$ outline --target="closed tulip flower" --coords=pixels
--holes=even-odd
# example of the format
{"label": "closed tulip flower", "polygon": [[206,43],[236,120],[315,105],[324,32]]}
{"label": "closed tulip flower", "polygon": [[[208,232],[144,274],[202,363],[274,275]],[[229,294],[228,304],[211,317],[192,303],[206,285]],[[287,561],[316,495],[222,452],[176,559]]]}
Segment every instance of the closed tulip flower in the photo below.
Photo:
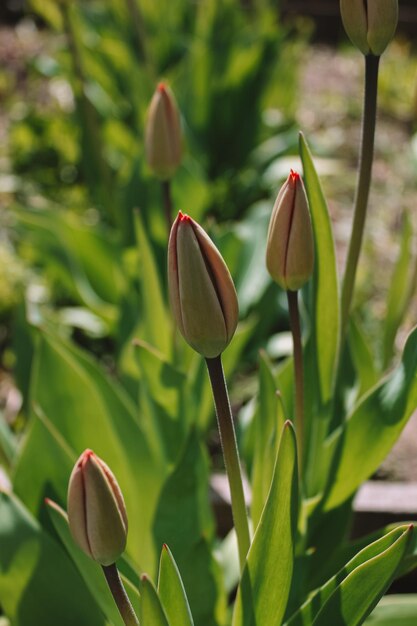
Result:
{"label": "closed tulip flower", "polygon": [[149,166],[155,175],[162,180],[167,180],[171,178],[181,163],[182,151],[182,139],[180,118],[175,99],[171,91],[164,83],[160,83],[157,88],[152,98],[148,113],[145,131],[145,144],[146,158]]}
{"label": "closed tulip flower", "polygon": [[272,213],[268,231],[266,261],[268,271],[272,277],[282,288],[292,291],[298,290],[308,281],[312,274],[314,263],[314,250],[312,226],[305,189],[299,174],[291,170],[290,175],[278,194]]}
{"label": "closed tulip flower", "polygon": [[354,45],[365,55],[371,54],[375,56],[380,56],[384,51],[393,37],[398,23],[398,0],[340,0],[341,13],[343,22],[346,32]]}
{"label": "closed tulip flower", "polygon": [[106,566],[113,564],[121,555],[125,549],[127,536],[127,516],[123,497],[115,477],[107,465],[90,450],[86,450],[79,458],[71,474],[68,491],[68,518],[70,530],[74,540],[85,553],[100,564]]}
{"label": "closed tulip flower", "polygon": [[181,333],[190,346],[207,358],[215,358],[227,347],[233,336],[238,322],[238,306],[235,288],[228,269],[218,250],[205,232],[194,220],[180,212],[171,229],[168,252],[168,277],[171,305],[176,322]]}

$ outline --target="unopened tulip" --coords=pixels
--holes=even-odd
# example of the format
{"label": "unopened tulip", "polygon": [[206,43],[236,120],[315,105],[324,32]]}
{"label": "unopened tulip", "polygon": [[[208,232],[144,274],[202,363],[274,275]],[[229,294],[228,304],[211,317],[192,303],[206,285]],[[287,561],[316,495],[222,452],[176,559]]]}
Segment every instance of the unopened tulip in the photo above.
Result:
{"label": "unopened tulip", "polygon": [[207,358],[215,358],[227,347],[233,336],[238,322],[238,306],[235,288],[228,269],[218,250],[205,232],[194,220],[180,212],[172,227],[169,241],[168,258],[168,277],[171,305],[176,322],[181,333],[190,346]]}
{"label": "unopened tulip", "polygon": [[164,84],[160,82],[153,96],[150,104],[145,131],[145,148],[147,161],[149,166],[157,177],[166,181],[172,177],[181,162],[182,150],[182,138],[179,114],[175,99],[170,89]]}
{"label": "unopened tulip", "polygon": [[343,22],[346,32],[354,45],[365,55],[371,54],[375,56],[380,56],[384,51],[393,37],[398,23],[398,0],[340,0],[341,13]]}
{"label": "unopened tulip", "polygon": [[70,530],[74,540],[86,554],[104,566],[113,564],[120,556],[125,549],[127,536],[127,516],[123,496],[114,475],[106,464],[90,450],[86,450],[79,458],[71,474],[68,490],[68,518]]}
{"label": "unopened tulip", "polygon": [[289,177],[281,189],[276,200],[271,217],[268,233],[266,259],[267,269],[274,280],[284,289],[294,291],[300,289],[308,280],[312,274],[314,262],[314,250],[312,226],[307,199],[303,183],[299,174],[291,170]]}

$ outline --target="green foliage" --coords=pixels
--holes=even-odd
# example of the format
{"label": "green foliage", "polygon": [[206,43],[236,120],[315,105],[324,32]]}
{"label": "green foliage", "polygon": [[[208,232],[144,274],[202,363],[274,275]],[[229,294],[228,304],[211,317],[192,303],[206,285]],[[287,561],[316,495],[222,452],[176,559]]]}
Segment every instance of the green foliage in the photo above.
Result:
{"label": "green foliage", "polygon": [[280,623],[284,616],[290,590],[293,571],[295,536],[297,523],[298,491],[297,445],[294,431],[290,423],[286,422],[283,429],[270,491],[249,552],[238,589],[232,622],[234,626],[253,626],[260,624],[267,626]]}

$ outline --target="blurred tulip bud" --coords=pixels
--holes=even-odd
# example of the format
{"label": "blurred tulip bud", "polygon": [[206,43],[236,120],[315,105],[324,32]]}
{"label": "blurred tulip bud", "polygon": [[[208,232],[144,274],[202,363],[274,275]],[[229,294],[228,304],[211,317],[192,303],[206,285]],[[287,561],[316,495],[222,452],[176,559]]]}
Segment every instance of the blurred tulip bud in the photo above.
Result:
{"label": "blurred tulip bud", "polygon": [[127,516],[123,496],[114,475],[106,464],[90,450],[86,450],[79,458],[73,470],[69,481],[68,494],[68,518],[70,530],[74,540],[86,554],[96,561],[103,565],[111,565],[118,559],[125,549],[127,536]]}
{"label": "blurred tulip bud", "polygon": [[346,32],[354,45],[365,55],[371,54],[375,56],[380,56],[384,51],[393,37],[398,23],[398,0],[340,0],[341,13],[343,22]]}
{"label": "blurred tulip bud", "polygon": [[233,336],[238,322],[238,304],[235,288],[228,269],[218,250],[205,232],[194,220],[180,212],[171,229],[168,252],[168,277],[171,305],[176,322],[181,333],[190,346],[207,358],[215,358],[227,347]]}
{"label": "blurred tulip bud", "polygon": [[149,109],[145,132],[145,146],[147,162],[155,175],[162,180],[167,180],[172,177],[181,162],[182,150],[181,144],[182,140],[180,118],[175,99],[172,93],[165,84],[160,83],[153,96]]}
{"label": "blurred tulip bud", "polygon": [[283,288],[287,290],[296,291],[306,283],[312,274],[314,263],[314,247],[311,221],[305,189],[299,174],[291,170],[290,175],[278,194],[272,213],[268,232],[266,262],[268,271],[274,280]]}

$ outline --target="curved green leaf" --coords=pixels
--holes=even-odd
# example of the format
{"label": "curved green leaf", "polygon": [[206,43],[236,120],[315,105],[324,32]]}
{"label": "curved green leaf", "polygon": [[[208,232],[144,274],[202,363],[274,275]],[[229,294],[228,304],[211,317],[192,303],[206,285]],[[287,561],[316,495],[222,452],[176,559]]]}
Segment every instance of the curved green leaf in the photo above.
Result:
{"label": "curved green leaf", "polygon": [[140,619],[140,623],[146,626],[170,626],[163,607],[153,584],[149,578],[144,574],[141,578],[140,592],[141,596]]}
{"label": "curved green leaf", "polygon": [[254,529],[257,525],[270,488],[280,435],[284,424],[284,413],[281,399],[277,394],[277,385],[266,354],[261,352],[259,362],[259,383],[258,406],[254,419],[254,452],[252,476],[252,503],[251,510]]}
{"label": "curved green leaf", "polygon": [[341,583],[334,591],[322,608],[313,622],[313,626],[328,626],[332,624],[347,624],[351,626],[360,626],[371,612],[390,584],[406,552],[412,532],[412,526],[401,533],[395,542],[380,554],[354,569]]}
{"label": "curved green leaf", "polygon": [[331,222],[326,202],[317,173],[315,169],[311,153],[303,134],[300,134],[299,148],[303,166],[304,178],[312,219],[315,244],[315,265],[313,277],[312,329],[315,359],[318,375],[321,401],[324,405],[331,397],[337,359],[339,336],[339,294],[337,268],[334,243]]}
{"label": "curved green leaf", "polygon": [[298,499],[298,477],[296,439],[294,430],[290,422],[285,422],[270,491],[247,558],[238,590],[232,622],[233,626],[275,626],[281,623],[285,613],[291,585],[294,562],[294,545],[297,521]]}
{"label": "curved green leaf", "polygon": [[336,472],[325,503],[326,511],[345,501],[379,466],[399,436],[406,422],[417,406],[417,327],[408,337],[401,362],[388,377],[366,395],[354,409],[344,428],[336,432],[327,442],[328,449],[333,449],[337,463]]}
{"label": "curved green leaf", "polygon": [[403,526],[393,530],[364,548],[359,552],[325,584],[312,594],[299,610],[286,622],[286,626],[310,626],[321,609],[338,586],[358,567],[383,553],[395,543],[404,533],[408,528]]}
{"label": "curved green leaf", "polygon": [[[86,555],[75,543],[71,536],[68,524],[68,519],[65,511],[54,502],[47,501],[47,506],[49,514],[55,529],[69,554],[76,565],[87,587],[105,615],[111,622],[115,626],[123,626],[124,624],[105,579],[101,566]],[[136,588],[122,576],[122,579],[135,611],[139,611],[139,594]]]}
{"label": "curved green leaf", "polygon": [[194,626],[192,617],[185,590],[178,568],[172,555],[167,545],[164,545],[161,553],[158,584],[158,593],[163,606],[167,615],[170,626]]}
{"label": "curved green leaf", "polygon": [[105,626],[104,615],[71,561],[63,549],[44,532],[38,523],[15,496],[0,492],[0,601],[3,610],[15,626],[33,626],[37,624],[44,626],[72,626],[76,624],[89,624],[89,626]]}
{"label": "curved green leaf", "polygon": [[401,595],[388,595],[383,597],[376,608],[365,622],[366,626],[414,626],[417,622],[417,594],[403,594]]}

